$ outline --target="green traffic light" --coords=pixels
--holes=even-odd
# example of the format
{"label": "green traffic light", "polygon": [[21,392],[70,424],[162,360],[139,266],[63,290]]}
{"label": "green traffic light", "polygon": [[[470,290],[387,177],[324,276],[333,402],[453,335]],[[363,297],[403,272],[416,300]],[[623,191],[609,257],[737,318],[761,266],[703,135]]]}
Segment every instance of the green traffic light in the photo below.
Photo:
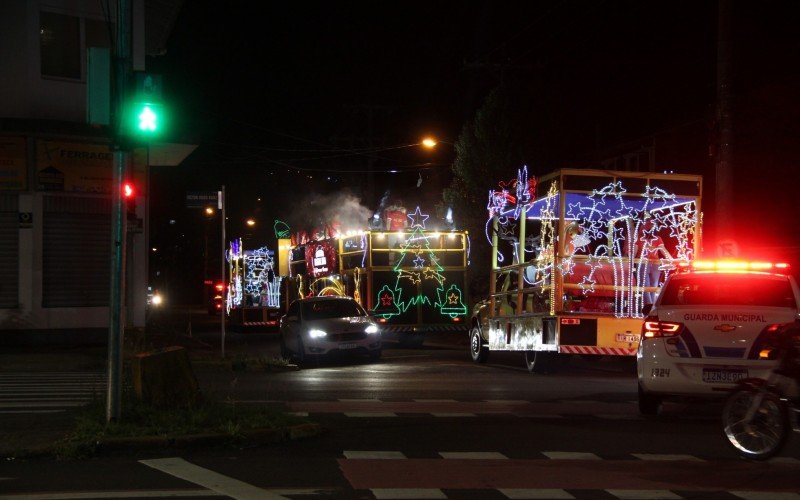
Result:
{"label": "green traffic light", "polygon": [[138,126],[139,130],[146,132],[155,132],[157,128],[158,115],[153,111],[149,105],[145,105],[141,112],[138,116]]}

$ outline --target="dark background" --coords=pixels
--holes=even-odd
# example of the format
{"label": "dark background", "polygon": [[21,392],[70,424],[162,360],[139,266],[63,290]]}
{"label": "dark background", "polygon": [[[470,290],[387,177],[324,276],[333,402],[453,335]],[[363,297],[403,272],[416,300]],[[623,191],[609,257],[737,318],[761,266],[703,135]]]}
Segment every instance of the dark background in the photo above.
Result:
{"label": "dark background", "polygon": [[[219,223],[183,206],[186,191],[216,189],[224,183],[228,194],[228,235],[245,237],[247,246],[274,245],[273,220],[287,220],[295,230],[331,216],[330,207],[346,207],[355,220],[376,209],[383,194],[433,213],[449,178],[455,143],[490,91],[501,84],[511,87],[521,103],[512,128],[526,141],[526,153],[518,164],[506,165],[509,179],[523,163],[538,175],[563,167],[598,167],[604,161],[648,147],[654,149],[655,170],[704,175],[705,235],[714,234],[714,170],[716,146],[717,1],[549,1],[529,2],[232,2],[186,1],[177,20],[165,54],[148,59],[148,71],[163,74],[166,96],[174,115],[169,140],[200,145],[180,167],[154,167],[151,177],[151,239],[156,251],[150,269],[182,285],[181,295],[197,300],[205,267],[219,274]],[[731,67],[734,131],[733,154],[736,239],[749,256],[798,262],[795,198],[800,114],[796,1],[734,2],[732,6]],[[414,145],[426,134],[445,140],[432,152]],[[258,220],[255,228],[247,230],[242,222],[249,216]],[[211,243],[207,260],[203,258],[206,236]],[[486,192],[500,180],[487,178]]]}

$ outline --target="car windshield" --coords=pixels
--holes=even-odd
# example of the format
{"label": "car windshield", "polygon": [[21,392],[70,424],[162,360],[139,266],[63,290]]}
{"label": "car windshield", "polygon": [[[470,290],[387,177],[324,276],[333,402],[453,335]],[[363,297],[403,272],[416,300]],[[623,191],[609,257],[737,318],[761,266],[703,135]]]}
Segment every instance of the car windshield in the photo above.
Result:
{"label": "car windshield", "polygon": [[661,305],[707,305],[781,307],[795,308],[796,304],[790,283],[787,279],[770,276],[764,276],[748,274],[725,275],[712,273],[713,274],[698,274],[673,277],[665,289],[661,301]]}
{"label": "car windshield", "polygon": [[326,300],[318,301],[306,302],[302,304],[302,315],[305,320],[315,320],[333,318],[351,317],[360,316],[367,316],[364,311],[355,301],[349,300]]}

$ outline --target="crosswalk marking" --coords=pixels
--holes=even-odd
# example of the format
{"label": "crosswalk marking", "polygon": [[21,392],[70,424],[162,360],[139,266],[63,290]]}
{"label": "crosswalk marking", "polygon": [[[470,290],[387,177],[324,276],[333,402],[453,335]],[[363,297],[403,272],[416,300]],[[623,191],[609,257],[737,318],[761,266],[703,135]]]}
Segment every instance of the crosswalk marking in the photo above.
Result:
{"label": "crosswalk marking", "polygon": [[0,374],[0,413],[10,414],[31,413],[53,413],[88,404],[92,401],[103,398],[106,390],[106,375],[98,372],[9,372]]}
{"label": "crosswalk marking", "polygon": [[285,497],[218,473],[195,465],[179,457],[173,457],[163,459],[141,460],[140,463],[192,483],[199,485],[223,495],[229,496],[236,499],[285,499]]}
{"label": "crosswalk marking", "polygon": [[800,494],[789,492],[769,492],[747,491],[730,491],[730,493],[745,500],[796,500],[800,499]]}

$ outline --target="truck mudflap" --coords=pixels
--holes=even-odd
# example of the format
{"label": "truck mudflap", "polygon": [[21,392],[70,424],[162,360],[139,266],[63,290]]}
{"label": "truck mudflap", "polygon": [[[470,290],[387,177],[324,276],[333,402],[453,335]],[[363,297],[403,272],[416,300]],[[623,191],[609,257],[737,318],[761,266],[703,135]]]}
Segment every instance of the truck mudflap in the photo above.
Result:
{"label": "truck mudflap", "polygon": [[638,349],[641,329],[643,319],[635,318],[560,316],[558,320],[558,352],[570,354],[610,355],[635,356]]}

